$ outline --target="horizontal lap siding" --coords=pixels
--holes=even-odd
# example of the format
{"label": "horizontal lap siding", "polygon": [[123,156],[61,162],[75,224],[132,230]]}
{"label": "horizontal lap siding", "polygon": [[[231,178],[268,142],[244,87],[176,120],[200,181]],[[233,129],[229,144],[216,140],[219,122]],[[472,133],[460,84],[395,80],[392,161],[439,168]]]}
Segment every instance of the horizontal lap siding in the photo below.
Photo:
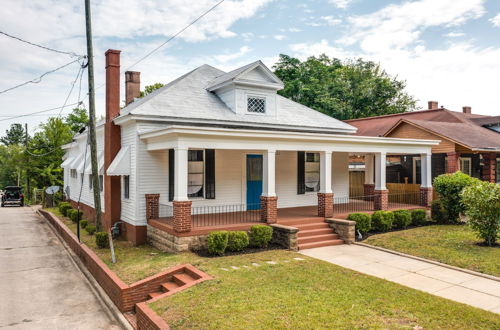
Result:
{"label": "horizontal lap siding", "polygon": [[345,153],[335,152],[332,157],[332,189],[335,197],[349,197],[349,167],[348,169],[349,154]]}
{"label": "horizontal lap siding", "polygon": [[432,153],[440,153],[455,152],[455,143],[431,133],[427,131],[406,123],[402,123],[388,135],[388,137],[397,138],[423,139],[434,140],[442,140],[437,146],[432,146]]}
{"label": "horizontal lap siding", "polygon": [[315,205],[317,204],[317,192],[307,192],[304,194],[297,194],[297,152],[293,151],[278,151],[276,157],[276,193],[278,197],[278,208]]}
{"label": "horizontal lap siding", "polygon": [[137,125],[134,123],[126,125],[123,125],[121,131],[121,144],[122,148],[129,146],[130,148],[130,164],[131,170],[129,180],[129,199],[124,199],[123,196],[124,191],[123,186],[123,178],[120,177],[122,187],[121,192],[122,196],[121,201],[121,220],[132,224],[136,224],[136,210],[137,192],[135,188],[137,180],[136,171],[136,158],[137,142],[138,138],[137,133]]}

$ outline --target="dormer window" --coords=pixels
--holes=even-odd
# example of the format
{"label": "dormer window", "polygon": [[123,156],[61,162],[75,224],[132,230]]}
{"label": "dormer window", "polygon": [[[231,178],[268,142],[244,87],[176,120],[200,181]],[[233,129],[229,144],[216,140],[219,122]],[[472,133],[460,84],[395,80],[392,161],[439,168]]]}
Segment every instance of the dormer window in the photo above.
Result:
{"label": "dormer window", "polygon": [[250,96],[248,97],[247,98],[247,111],[253,113],[259,113],[264,114],[266,111],[266,99],[263,97]]}

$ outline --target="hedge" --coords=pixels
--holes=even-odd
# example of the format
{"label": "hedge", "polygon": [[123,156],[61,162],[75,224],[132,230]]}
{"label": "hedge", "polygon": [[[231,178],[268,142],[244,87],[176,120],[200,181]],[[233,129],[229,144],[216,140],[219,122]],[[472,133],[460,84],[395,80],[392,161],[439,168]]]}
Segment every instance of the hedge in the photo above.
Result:
{"label": "hedge", "polygon": [[381,232],[385,232],[390,230],[392,227],[394,219],[394,215],[393,212],[389,211],[375,211],[372,215],[371,220],[372,218],[372,228],[377,231]]}
{"label": "hedge", "polygon": [[369,232],[372,228],[372,222],[371,217],[369,214],[363,213],[352,213],[348,215],[347,220],[355,221],[356,222],[356,226],[355,228],[361,232],[363,234],[365,234]]}

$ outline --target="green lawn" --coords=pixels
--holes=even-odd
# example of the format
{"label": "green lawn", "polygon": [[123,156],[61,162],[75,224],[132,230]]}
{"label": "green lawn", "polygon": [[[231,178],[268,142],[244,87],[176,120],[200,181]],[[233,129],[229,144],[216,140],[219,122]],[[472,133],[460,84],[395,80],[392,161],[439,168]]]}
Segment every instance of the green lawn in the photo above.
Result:
{"label": "green lawn", "polygon": [[489,247],[478,245],[481,241],[476,236],[474,232],[466,225],[433,225],[428,226],[376,235],[369,237],[365,243],[413,255],[438,261],[447,264],[480,272],[497,276],[500,276],[500,247]]}
{"label": "green lawn", "polygon": [[[152,304],[152,308],[167,321],[172,328],[204,328],[217,329],[221,328],[244,329],[293,328],[297,329],[326,328],[413,328],[418,325],[424,328],[457,328],[492,329],[500,325],[500,316],[395,284],[391,282],[365,275],[293,252],[281,250],[267,251],[251,254],[213,258],[204,258],[192,253],[173,254],[163,253],[149,246],[134,247],[123,241],[115,241],[117,264],[111,264],[109,251],[96,248],[94,238],[82,230],[82,240],[98,254],[122,280],[129,284],[177,264],[190,263],[214,277],[210,280]],[[57,215],[76,233],[76,225],[66,218],[61,217],[57,209],[49,209]],[[275,261],[275,266],[266,262]],[[233,265],[240,269],[231,269]],[[258,262],[258,267],[251,265]],[[299,257],[305,260],[294,260]]]}

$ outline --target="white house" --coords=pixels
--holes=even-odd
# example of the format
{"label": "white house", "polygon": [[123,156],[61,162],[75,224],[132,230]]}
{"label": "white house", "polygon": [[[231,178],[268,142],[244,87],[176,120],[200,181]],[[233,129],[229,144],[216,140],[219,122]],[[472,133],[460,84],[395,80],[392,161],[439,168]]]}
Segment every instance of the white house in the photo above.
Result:
{"label": "white house", "polygon": [[[126,72],[126,106],[120,110],[120,84],[119,51],[109,49],[106,53],[106,120],[97,127],[99,166],[103,184],[103,207],[107,226],[121,220],[125,223],[124,230],[128,239],[139,244],[160,228],[174,237],[197,237],[214,228],[241,228],[254,222],[279,223],[282,217],[296,216],[329,218],[334,214],[336,205],[349,203],[348,159],[350,154],[370,155],[366,168],[366,184],[372,188],[374,208],[386,209],[388,200],[385,184],[385,162],[387,154],[421,154],[423,201],[426,205],[431,187],[429,168],[431,147],[440,141],[355,136],[356,128],[276,94],[284,85],[260,60],[227,73],[208,65],[202,65],[139,100],[139,72]],[[88,132],[84,132],[66,147],[67,152],[63,163],[65,188],[71,201],[80,200],[90,217],[93,205],[90,171],[90,152],[85,153]],[[163,226],[148,227],[148,221],[161,218]]]}

